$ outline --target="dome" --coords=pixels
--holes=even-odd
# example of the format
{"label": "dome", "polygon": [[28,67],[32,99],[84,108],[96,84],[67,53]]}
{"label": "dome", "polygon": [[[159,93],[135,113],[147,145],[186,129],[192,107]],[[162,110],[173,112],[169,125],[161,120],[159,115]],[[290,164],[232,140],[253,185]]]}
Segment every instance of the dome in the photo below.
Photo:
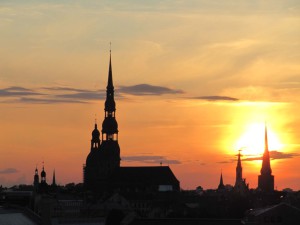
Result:
{"label": "dome", "polygon": [[41,177],[46,177],[46,172],[44,171],[44,167],[41,173]]}
{"label": "dome", "polygon": [[105,133],[111,134],[116,133],[118,133],[118,125],[116,119],[113,117],[106,117],[103,122],[102,127],[102,132]]}
{"label": "dome", "polygon": [[86,166],[97,166],[102,159],[103,158],[102,153],[101,151],[97,150],[92,150],[88,155],[86,161]]}
{"label": "dome", "polygon": [[97,124],[95,124],[95,127],[93,131],[92,132],[92,137],[94,138],[98,138],[100,135],[100,133],[98,129],[97,128]]}

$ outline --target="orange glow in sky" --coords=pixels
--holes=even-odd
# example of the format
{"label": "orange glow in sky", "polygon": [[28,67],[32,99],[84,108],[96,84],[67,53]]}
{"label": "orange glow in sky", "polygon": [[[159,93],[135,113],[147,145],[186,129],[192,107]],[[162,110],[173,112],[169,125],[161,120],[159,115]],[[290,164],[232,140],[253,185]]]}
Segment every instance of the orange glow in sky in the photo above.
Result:
{"label": "orange glow in sky", "polygon": [[[243,154],[256,156],[258,155],[262,155],[264,151],[265,147],[265,138],[264,140],[265,133],[264,128],[264,124],[257,123],[255,124],[248,124],[245,131],[237,141],[236,144],[236,149],[242,150]],[[268,142],[269,150],[274,150],[281,151],[283,146],[280,141],[274,132],[269,128],[268,129]]]}
{"label": "orange glow in sky", "polygon": [[104,97],[107,79],[110,45],[112,52],[112,68],[116,99],[116,116],[119,126],[119,142],[121,150],[122,166],[140,165],[155,166],[162,164],[170,166],[184,189],[193,189],[200,185],[205,188],[217,188],[222,169],[225,184],[234,184],[237,150],[242,149],[243,175],[253,188],[257,188],[257,177],[260,173],[261,161],[249,159],[263,153],[264,145],[264,122],[267,122],[272,171],[275,176],[275,186],[279,189],[289,187],[295,190],[300,190],[299,158],[300,154],[300,63],[300,10],[298,2],[293,0],[279,1],[220,1],[214,2],[205,0],[169,1],[100,1],[26,1],[1,1],[0,10],[0,118],[0,185],[9,186],[22,183],[32,184],[36,164],[40,170],[44,160],[48,183],[55,168],[57,183],[82,182],[82,167],[90,150],[90,141],[95,119],[100,128],[104,117]]}

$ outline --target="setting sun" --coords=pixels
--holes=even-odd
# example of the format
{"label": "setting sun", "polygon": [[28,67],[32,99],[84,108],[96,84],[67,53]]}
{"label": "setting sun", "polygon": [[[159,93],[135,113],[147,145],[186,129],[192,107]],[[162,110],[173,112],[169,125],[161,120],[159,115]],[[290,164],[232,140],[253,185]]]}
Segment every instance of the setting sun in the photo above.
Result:
{"label": "setting sun", "polygon": [[[255,124],[250,124],[246,127],[244,132],[240,137],[236,143],[235,149],[239,150],[243,150],[243,154],[255,157],[253,156],[258,156],[263,154],[265,145],[265,139],[264,141],[265,133],[265,128],[263,123],[253,123]],[[282,146],[282,144],[277,136],[272,130],[269,126],[268,129],[268,142],[269,150],[281,150]]]}

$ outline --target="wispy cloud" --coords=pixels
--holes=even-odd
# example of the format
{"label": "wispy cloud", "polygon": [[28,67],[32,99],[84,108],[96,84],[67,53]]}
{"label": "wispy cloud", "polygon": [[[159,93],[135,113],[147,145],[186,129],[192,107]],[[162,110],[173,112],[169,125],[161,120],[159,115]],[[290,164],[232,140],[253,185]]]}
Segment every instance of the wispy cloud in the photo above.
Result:
{"label": "wispy cloud", "polygon": [[298,153],[287,153],[276,151],[270,151],[270,158],[273,159],[283,159],[294,158],[300,156],[300,154]]}
{"label": "wispy cloud", "polygon": [[[30,89],[23,87],[11,87],[0,89],[0,103],[23,103],[46,104],[73,103],[88,103],[92,101],[104,99],[106,98],[106,90],[104,89],[96,90],[82,89],[70,87],[57,87],[42,87],[34,89]],[[148,84],[137,84],[139,85],[127,86],[121,86],[115,89],[115,97],[118,99],[126,99],[125,94],[137,96],[158,96],[168,94],[178,94],[185,93],[181,90],[176,90],[161,86],[155,86]]]}
{"label": "wispy cloud", "polygon": [[232,159],[227,159],[229,160],[225,160],[217,162],[218,163],[223,164],[232,163],[236,160]]}
{"label": "wispy cloud", "polygon": [[177,160],[168,159],[164,156],[146,155],[140,155],[136,156],[124,156],[123,155],[122,160],[129,162],[138,162],[152,164],[161,164],[159,163],[168,164],[181,164],[181,161]]}
{"label": "wispy cloud", "polygon": [[[284,159],[288,159],[298,157],[300,156],[300,154],[296,153],[287,153],[274,150],[275,151],[271,151],[269,152],[270,154],[270,158],[271,160]],[[262,156],[252,156],[254,157],[248,156],[250,157],[243,158],[242,161],[251,161],[262,160]]]}
{"label": "wispy cloud", "polygon": [[5,89],[0,89],[0,97],[13,97],[26,96],[30,96],[43,95],[43,94],[33,90],[22,87],[18,87],[14,86],[13,87],[3,88]]}
{"label": "wispy cloud", "polygon": [[139,85],[127,86],[120,86],[118,90],[121,93],[133,95],[156,95],[175,94],[181,94],[185,93],[181,90],[173,89],[167,87],[150,85],[151,84],[137,84]]}
{"label": "wispy cloud", "polygon": [[[299,153],[287,153],[274,150],[275,151],[269,151],[271,161],[272,160],[285,159],[289,159],[297,157],[299,157],[300,155]],[[240,159],[243,161],[253,161],[262,160],[262,155],[246,155]],[[233,157],[226,160],[225,160],[217,162],[218,163],[222,163],[220,164],[227,163],[232,163],[237,161],[237,157]]]}
{"label": "wispy cloud", "polygon": [[17,102],[24,103],[41,104],[51,104],[68,103],[89,103],[86,101],[82,101],[74,99],[68,99],[50,98],[40,98],[42,99],[36,98],[31,98],[23,97],[19,99],[18,98]]}
{"label": "wispy cloud", "polygon": [[7,168],[0,170],[0,174],[7,174],[18,173],[19,171],[17,169],[13,168]]}
{"label": "wispy cloud", "polygon": [[193,99],[205,100],[210,101],[239,101],[239,99],[233,97],[223,96],[200,96],[198,97],[193,97]]}
{"label": "wispy cloud", "polygon": [[78,91],[75,93],[69,93],[57,95],[54,95],[58,98],[66,99],[83,100],[88,100],[86,101],[94,100],[105,99],[106,95],[107,94],[103,91],[87,91],[83,90],[85,91]]}

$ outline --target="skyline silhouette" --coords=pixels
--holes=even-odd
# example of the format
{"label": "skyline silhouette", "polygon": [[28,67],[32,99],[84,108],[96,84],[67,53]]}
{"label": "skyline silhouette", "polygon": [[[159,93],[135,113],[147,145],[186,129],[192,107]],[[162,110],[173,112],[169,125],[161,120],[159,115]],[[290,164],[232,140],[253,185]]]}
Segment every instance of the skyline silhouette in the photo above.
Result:
{"label": "skyline silhouette", "polygon": [[113,42],[115,99],[118,103],[117,113],[120,130],[118,138],[121,149],[121,166],[170,166],[183,189],[194,189],[200,185],[205,189],[214,189],[218,187],[221,169],[224,183],[235,185],[237,151],[242,149],[243,178],[247,179],[250,189],[258,187],[258,176],[262,165],[260,158],[264,152],[264,121],[268,122],[269,156],[271,160],[272,173],[275,177],[274,188],[280,190],[285,188],[300,189],[300,178],[298,162],[300,154],[299,131],[300,118],[298,118],[300,89],[299,72],[299,7],[296,1],[251,2],[243,1],[238,3],[220,2],[213,4],[206,0],[182,2],[158,1],[126,1],[122,4],[106,1],[84,1],[36,2],[32,1],[22,2],[14,0],[1,2],[0,45],[3,53],[0,57],[0,122],[1,126],[0,145],[0,184],[8,187],[17,184],[32,184],[36,165],[41,172],[43,160],[48,177],[55,168],[57,184],[82,183],[82,165],[89,151],[90,134],[96,116],[99,127],[103,119],[103,102],[106,97],[108,43]]}

